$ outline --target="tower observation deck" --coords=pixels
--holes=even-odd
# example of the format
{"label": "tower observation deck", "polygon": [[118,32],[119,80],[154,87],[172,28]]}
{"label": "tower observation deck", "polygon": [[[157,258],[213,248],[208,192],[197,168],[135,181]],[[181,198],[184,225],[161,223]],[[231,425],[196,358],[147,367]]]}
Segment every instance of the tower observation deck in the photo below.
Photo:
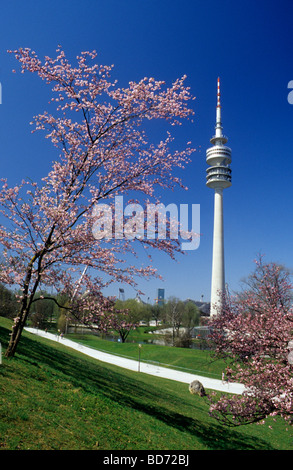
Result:
{"label": "tower observation deck", "polygon": [[206,162],[211,166],[207,170],[207,180],[206,185],[211,188],[215,189],[220,188],[224,189],[231,186],[231,171],[230,167],[231,159],[231,149],[225,145],[229,139],[223,135],[223,131],[221,117],[220,90],[220,80],[218,77],[217,88],[217,97],[216,120],[215,135],[209,141],[214,145],[206,151]]}
{"label": "tower observation deck", "polygon": [[209,141],[214,145],[206,150],[206,161],[209,166],[206,177],[206,185],[215,190],[214,199],[214,221],[213,244],[212,279],[211,294],[211,307],[210,316],[217,314],[220,310],[222,302],[222,295],[225,290],[224,253],[223,209],[223,189],[227,188],[231,186],[231,171],[230,167],[232,150],[225,145],[228,139],[223,135],[223,131],[221,119],[220,86],[220,80],[218,77],[217,86],[217,96],[216,119],[215,135]]}

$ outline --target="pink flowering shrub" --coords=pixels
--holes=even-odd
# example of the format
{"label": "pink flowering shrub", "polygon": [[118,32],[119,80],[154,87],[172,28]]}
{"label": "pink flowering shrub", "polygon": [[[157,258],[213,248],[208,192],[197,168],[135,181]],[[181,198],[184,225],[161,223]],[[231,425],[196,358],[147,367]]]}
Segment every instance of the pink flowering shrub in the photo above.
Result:
{"label": "pink flowering shrub", "polygon": [[288,359],[289,352],[288,345],[293,336],[292,289],[289,273],[283,268],[273,263],[264,264],[261,258],[256,264],[256,270],[248,280],[248,288],[231,299],[225,299],[223,310],[210,323],[212,330],[211,339],[215,348],[216,355],[227,359],[229,363],[226,373],[227,377],[232,381],[243,383],[246,390],[242,395],[224,396],[218,400],[213,396],[210,411],[212,415],[225,423],[234,425],[260,421],[269,416],[281,416],[292,423],[293,411],[293,364]]}

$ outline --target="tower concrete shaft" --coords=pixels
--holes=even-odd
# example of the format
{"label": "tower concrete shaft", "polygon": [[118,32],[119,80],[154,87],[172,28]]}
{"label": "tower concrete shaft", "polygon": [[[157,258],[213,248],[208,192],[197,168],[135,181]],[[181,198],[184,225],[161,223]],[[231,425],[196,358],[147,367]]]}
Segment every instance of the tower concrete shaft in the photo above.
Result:
{"label": "tower concrete shaft", "polygon": [[224,245],[223,210],[223,190],[231,185],[231,171],[230,167],[231,159],[231,149],[225,146],[227,139],[222,132],[220,93],[220,81],[218,77],[217,88],[216,127],[214,136],[211,140],[213,146],[206,151],[206,162],[211,166],[207,170],[207,186],[215,190],[214,199],[214,220],[213,243],[212,275],[211,292],[211,302],[210,315],[212,316],[218,313],[221,309],[223,295],[225,291]]}
{"label": "tower concrete shaft", "polygon": [[215,189],[214,198],[214,218],[213,241],[212,273],[211,290],[211,307],[210,314],[211,316],[217,314],[222,301],[221,297],[225,287],[225,278],[224,255],[224,240],[223,217],[223,188]]}

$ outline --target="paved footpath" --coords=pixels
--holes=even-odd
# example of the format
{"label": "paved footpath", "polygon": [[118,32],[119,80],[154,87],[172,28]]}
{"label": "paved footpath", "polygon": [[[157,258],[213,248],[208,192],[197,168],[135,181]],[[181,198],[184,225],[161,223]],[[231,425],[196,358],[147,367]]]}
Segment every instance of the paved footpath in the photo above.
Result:
{"label": "paved footpath", "polygon": [[85,346],[66,338],[62,338],[58,335],[49,333],[39,329],[29,328],[25,328],[26,331],[51,340],[59,342],[64,345],[103,362],[109,363],[120,367],[176,381],[189,384],[194,380],[198,380],[203,384],[204,388],[236,394],[242,394],[244,390],[244,385],[237,383],[226,383],[219,380],[171,369],[143,362],[125,358],[107,353],[91,348]]}

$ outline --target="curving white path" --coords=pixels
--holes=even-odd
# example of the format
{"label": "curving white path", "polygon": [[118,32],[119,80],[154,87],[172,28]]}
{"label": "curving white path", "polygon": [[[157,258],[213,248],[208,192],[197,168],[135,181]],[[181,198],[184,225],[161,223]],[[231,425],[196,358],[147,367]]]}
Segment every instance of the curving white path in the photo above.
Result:
{"label": "curving white path", "polygon": [[189,384],[194,380],[198,380],[203,384],[204,388],[236,394],[242,394],[245,389],[244,385],[237,383],[229,383],[219,380],[167,368],[150,364],[143,362],[125,358],[100,351],[77,343],[66,338],[62,338],[58,335],[52,334],[39,329],[31,328],[26,327],[25,330],[29,332],[48,339],[59,342],[66,346],[76,350],[84,354],[103,362],[109,363],[117,366],[139,372],[180,382]]}

